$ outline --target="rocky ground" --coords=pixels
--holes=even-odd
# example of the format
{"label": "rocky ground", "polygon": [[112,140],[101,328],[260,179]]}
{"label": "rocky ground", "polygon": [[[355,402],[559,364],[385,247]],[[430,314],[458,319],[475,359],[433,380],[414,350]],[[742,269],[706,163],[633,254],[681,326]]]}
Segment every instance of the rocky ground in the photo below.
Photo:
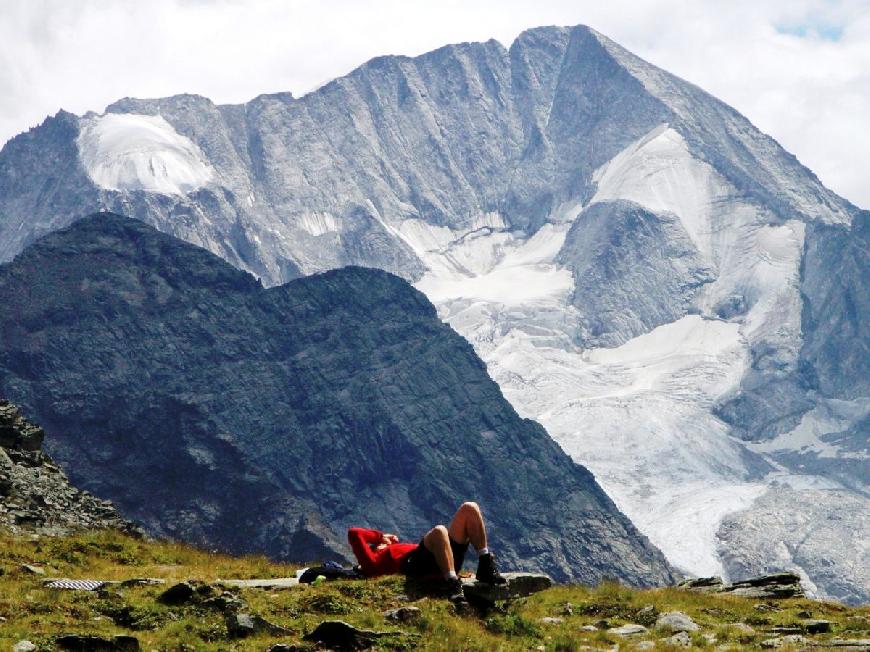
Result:
{"label": "rocky ground", "polygon": [[111,502],[102,500],[71,485],[63,470],[42,450],[44,432],[42,428],[26,420],[15,405],[0,398],[0,528],[16,533],[64,534],[79,528],[113,528],[135,533],[136,527],[121,517]]}
{"label": "rocky ground", "polygon": [[[725,585],[711,577],[679,587],[641,591],[606,583],[594,588],[579,586],[552,586],[540,577],[514,577],[508,589],[496,594],[478,591],[471,607],[457,610],[451,603],[397,577],[300,585],[288,580],[251,583],[247,578],[294,578],[297,569],[258,557],[233,558],[176,544],[151,542],[108,531],[65,537],[0,535],[0,650],[253,650],[279,652],[322,649],[343,650],[532,650],[536,651],[677,649],[691,646],[713,650],[769,649],[813,649],[870,650],[870,607],[855,608],[802,598],[796,577],[785,574],[739,585]],[[92,590],[57,589],[56,578],[104,581]],[[473,586],[465,590],[472,599]]]}

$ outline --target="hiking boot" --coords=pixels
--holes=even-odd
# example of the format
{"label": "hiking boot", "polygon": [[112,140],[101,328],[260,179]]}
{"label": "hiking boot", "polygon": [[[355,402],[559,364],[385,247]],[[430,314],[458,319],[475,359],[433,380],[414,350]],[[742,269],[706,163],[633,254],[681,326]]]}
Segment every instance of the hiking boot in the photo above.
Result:
{"label": "hiking boot", "polygon": [[487,553],[479,557],[478,565],[476,575],[477,581],[484,583],[496,585],[500,584],[504,584],[508,581],[499,573],[494,557],[492,553]]}
{"label": "hiking boot", "polygon": [[444,596],[452,603],[465,602],[465,598],[460,577],[454,578],[447,578],[443,580],[441,591]]}

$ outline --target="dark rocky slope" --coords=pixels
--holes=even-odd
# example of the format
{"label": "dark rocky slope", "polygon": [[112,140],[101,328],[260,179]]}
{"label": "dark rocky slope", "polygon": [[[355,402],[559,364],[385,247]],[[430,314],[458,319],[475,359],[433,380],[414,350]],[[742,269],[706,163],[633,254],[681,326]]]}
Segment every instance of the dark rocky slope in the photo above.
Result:
{"label": "dark rocky slope", "polygon": [[42,449],[44,430],[24,418],[17,407],[0,398],[0,529],[18,533],[25,532],[54,535],[66,534],[78,529],[111,528],[134,534],[139,532],[137,527],[120,516],[110,501],[102,500],[71,485],[63,470]]}
{"label": "dark rocky slope", "polygon": [[306,559],[345,554],[344,527],[365,522],[413,538],[434,522],[445,521],[461,499],[477,498],[489,518],[493,537],[508,566],[547,571],[558,578],[593,582],[610,575],[634,584],[656,584],[674,579],[663,557],[614,506],[587,470],[571,461],[536,423],[517,416],[466,341],[438,320],[434,307],[405,281],[382,271],[348,267],[269,289],[208,252],[116,215],[99,213],[42,239],[0,270],[0,390],[22,404],[51,433],[50,449],[80,485],[115,501],[126,514],[143,522],[149,531],[236,551],[263,551],[279,558]]}

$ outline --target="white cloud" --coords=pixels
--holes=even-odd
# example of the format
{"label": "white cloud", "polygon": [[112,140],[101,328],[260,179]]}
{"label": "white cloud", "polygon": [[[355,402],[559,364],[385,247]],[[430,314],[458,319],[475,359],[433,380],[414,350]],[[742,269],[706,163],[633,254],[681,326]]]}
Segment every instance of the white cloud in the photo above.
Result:
{"label": "white cloud", "polygon": [[123,96],[153,97],[191,91],[221,102],[243,102],[260,93],[291,90],[298,95],[380,54],[418,54],[450,42],[495,38],[508,45],[523,28],[549,24],[589,24],[641,56],[697,84],[735,107],[796,155],[830,187],[862,207],[870,207],[870,196],[866,160],[870,139],[870,0],[791,0],[787,2],[654,0],[569,1],[565,0],[411,0],[333,1],[295,0],[152,0],[145,2],[98,0],[3,0],[0,11],[0,143],[62,108],[75,112],[98,111]]}

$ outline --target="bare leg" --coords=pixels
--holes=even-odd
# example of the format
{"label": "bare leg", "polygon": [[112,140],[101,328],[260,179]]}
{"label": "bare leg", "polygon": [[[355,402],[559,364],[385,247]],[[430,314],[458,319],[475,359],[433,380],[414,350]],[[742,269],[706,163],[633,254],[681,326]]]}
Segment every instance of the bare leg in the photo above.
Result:
{"label": "bare leg", "polygon": [[465,502],[459,507],[450,524],[448,531],[450,538],[459,543],[465,543],[470,542],[478,551],[487,547],[487,535],[482,515],[478,504],[474,502]]}
{"label": "bare leg", "polygon": [[452,551],[449,540],[448,529],[443,525],[437,525],[424,535],[423,540],[424,545],[434,556],[439,569],[445,577],[451,572],[455,572],[454,561]]}

